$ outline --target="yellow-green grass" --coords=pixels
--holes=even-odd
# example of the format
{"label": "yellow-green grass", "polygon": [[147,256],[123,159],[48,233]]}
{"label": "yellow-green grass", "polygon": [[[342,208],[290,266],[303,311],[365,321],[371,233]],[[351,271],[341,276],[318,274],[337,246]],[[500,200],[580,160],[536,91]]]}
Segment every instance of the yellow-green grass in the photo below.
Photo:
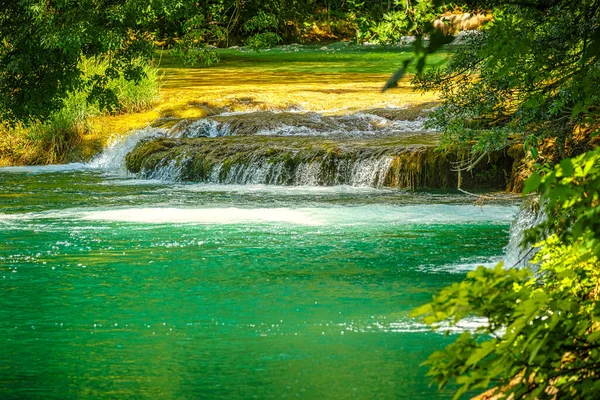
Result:
{"label": "yellow-green grass", "polygon": [[[410,76],[405,77],[396,89],[381,93],[382,86],[404,59],[411,56],[410,50],[384,48],[344,47],[334,50],[322,50],[317,47],[303,47],[298,51],[278,49],[258,53],[233,50],[220,50],[221,63],[208,67],[183,66],[166,51],[157,53],[155,63],[159,68],[160,90],[159,95],[150,108],[140,112],[123,113],[116,115],[93,115],[88,117],[78,129],[71,142],[62,155],[46,157],[35,153],[44,150],[34,144],[34,138],[26,130],[3,132],[0,141],[0,165],[78,161],[88,159],[104,147],[110,140],[146,126],[183,118],[195,119],[227,110],[234,111],[300,109],[308,111],[326,111],[349,112],[387,106],[412,106],[437,101],[436,93],[423,94],[414,92],[410,84]],[[450,54],[442,53],[431,59],[429,65],[437,66],[446,62]]]}

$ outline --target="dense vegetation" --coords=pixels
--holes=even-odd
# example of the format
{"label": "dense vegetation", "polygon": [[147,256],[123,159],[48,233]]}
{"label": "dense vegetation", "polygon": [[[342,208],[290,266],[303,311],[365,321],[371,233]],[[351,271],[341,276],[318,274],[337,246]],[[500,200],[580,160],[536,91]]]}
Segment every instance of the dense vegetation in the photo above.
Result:
{"label": "dense vegetation", "polygon": [[[67,162],[69,155],[81,151],[80,147],[83,137],[92,133],[90,126],[90,118],[99,116],[105,113],[97,103],[87,101],[91,88],[85,85],[82,89],[69,91],[62,102],[61,108],[52,112],[44,119],[34,120],[27,123],[19,122],[15,123],[11,126],[0,124],[0,158],[15,160],[22,164],[51,164]],[[142,63],[143,78],[137,82],[126,79],[122,76],[107,80],[105,88],[114,94],[114,107],[121,112],[139,112],[153,104],[158,95],[159,89],[158,69],[149,65]],[[104,74],[108,66],[107,62],[102,62],[92,59],[84,59],[79,66],[84,77],[88,78],[98,74]]]}
{"label": "dense vegetation", "polygon": [[[429,357],[430,374],[441,387],[454,380],[460,385],[456,397],[470,390],[495,386],[489,397],[520,399],[595,398],[600,390],[598,378],[600,362],[599,263],[600,249],[600,154],[595,145],[599,124],[598,114],[600,73],[600,4],[596,1],[544,0],[517,2],[499,0],[485,4],[493,7],[494,20],[455,54],[447,67],[421,74],[415,79],[423,90],[441,90],[444,105],[435,112],[431,123],[443,130],[446,148],[466,148],[473,155],[456,169],[469,170],[491,151],[524,145],[529,162],[525,167],[535,171],[525,185],[525,193],[540,192],[539,208],[544,220],[527,233],[525,244],[534,245],[538,252],[527,269],[501,264],[492,269],[480,268],[468,274],[467,279],[446,289],[416,313],[435,326],[449,319],[454,322],[466,317],[479,316],[487,318],[487,324],[473,333],[465,332],[451,345]],[[465,2],[467,6],[477,6],[479,2]]]}
{"label": "dense vegetation", "polygon": [[[189,63],[218,63],[219,55],[211,46],[245,45],[256,50],[282,43],[323,37],[398,42],[404,34],[417,34],[414,59],[398,60],[402,67],[386,86],[392,88],[405,71],[417,71],[415,82],[420,89],[440,91],[443,103],[429,122],[442,131],[445,149],[459,149],[471,155],[455,166],[458,172],[469,172],[493,151],[519,151],[523,156],[522,175],[531,175],[525,186],[526,193],[538,192],[545,220],[527,235],[527,243],[539,249],[529,268],[519,269],[500,265],[492,269],[481,268],[468,274],[466,281],[448,288],[417,312],[433,325],[473,316],[487,317],[488,324],[475,332],[465,332],[449,347],[430,356],[431,375],[442,387],[454,380],[461,386],[456,395],[495,386],[495,395],[506,398],[593,398],[600,390],[600,309],[597,302],[600,295],[600,152],[596,150],[600,75],[600,4],[597,0],[389,1],[377,1],[216,0],[201,2],[186,0],[104,0],[62,1],[0,0],[0,120],[14,128],[59,118],[84,97],[88,105],[79,113],[135,109],[117,90],[128,82],[136,85],[152,76],[146,63],[157,43],[173,48],[173,53]],[[492,12],[481,32],[472,35],[460,45],[449,64],[431,71],[423,68],[431,54],[453,39],[449,25],[436,23],[446,11]],[[104,65],[91,71],[84,66],[90,62]],[[52,144],[57,136],[50,130],[47,136]],[[420,38],[426,34],[430,39],[427,45]]]}
{"label": "dense vegetation", "polygon": [[[447,66],[419,75],[415,81],[421,88],[427,90],[440,90],[444,104],[436,112],[430,124],[443,129],[446,147],[469,147],[475,156],[521,143],[536,161],[554,163],[567,156],[584,150],[590,133],[597,128],[596,116],[600,95],[596,88],[600,78],[598,59],[600,52],[600,40],[598,30],[598,5],[590,1],[571,2],[554,0],[528,3],[495,2],[494,19],[482,33],[471,36],[455,55]],[[553,145],[552,153],[543,151],[545,146],[551,140]],[[576,138],[573,134],[575,130],[581,130],[583,134]]]}
{"label": "dense vegetation", "polygon": [[[417,2],[409,8],[402,2],[317,1],[275,0],[265,2],[256,0],[215,0],[200,2],[189,0],[129,0],[115,1],[103,0],[65,1],[1,0],[0,6],[0,118],[5,124],[28,123],[47,118],[64,106],[63,102],[71,92],[85,91],[88,102],[98,104],[101,110],[116,111],[119,107],[117,97],[108,82],[121,77],[138,83],[145,77],[143,61],[151,60],[157,45],[169,48],[186,63],[210,65],[220,60],[213,46],[243,45],[256,50],[282,43],[350,39],[395,42],[404,34],[426,32],[433,24],[435,17],[452,6],[435,5],[433,0]],[[81,66],[83,59],[94,58],[107,65],[101,73],[85,74]],[[396,22],[389,26],[390,17]]]}

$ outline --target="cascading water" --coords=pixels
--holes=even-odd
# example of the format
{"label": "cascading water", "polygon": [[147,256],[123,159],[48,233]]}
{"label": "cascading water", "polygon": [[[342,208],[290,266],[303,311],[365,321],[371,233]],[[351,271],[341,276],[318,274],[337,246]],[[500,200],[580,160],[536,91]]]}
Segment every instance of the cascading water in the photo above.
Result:
{"label": "cascading water", "polygon": [[[226,113],[190,122],[183,119],[170,128],[146,128],[112,144],[88,165],[93,168],[116,171],[122,175],[132,173],[141,178],[171,181],[186,181],[221,184],[258,184],[300,186],[324,186],[341,185],[419,189],[424,188],[456,188],[458,175],[452,171],[452,160],[455,155],[443,155],[434,151],[439,137],[437,133],[425,130],[421,117],[398,119],[398,109],[378,109],[373,111],[339,116],[314,113],[281,112]],[[463,179],[463,188],[502,188],[506,185],[505,177],[512,166],[512,160],[506,154],[497,154],[495,163],[497,168],[488,171],[483,163]]]}
{"label": "cascading water", "polygon": [[535,201],[530,200],[523,204],[517,217],[511,225],[509,242],[505,249],[504,264],[506,268],[521,268],[527,266],[536,253],[536,249],[530,247],[524,248],[521,245],[526,231],[536,226],[545,220],[545,215],[538,207]]}
{"label": "cascading water", "polygon": [[[0,309],[0,361],[7,373],[0,373],[0,392],[7,397],[93,397],[108,393],[114,397],[165,397],[165,393],[184,398],[279,398],[287,396],[315,398],[396,398],[400,392],[408,399],[423,400],[437,397],[420,365],[430,353],[447,345],[455,335],[487,325],[486,319],[467,319],[454,326],[443,324],[437,335],[409,313],[444,287],[461,281],[468,270],[501,259],[509,225],[518,208],[511,202],[474,206],[469,198],[459,193],[388,190],[362,187],[388,185],[390,174],[426,184],[425,177],[447,173],[431,146],[409,142],[412,133],[386,135],[362,122],[363,136],[334,137],[316,125],[328,119],[308,115],[310,128],[321,135],[258,135],[283,128],[274,122],[267,128],[228,120],[229,133],[224,134],[222,122],[207,119],[196,122],[204,137],[194,138],[188,122],[169,128],[146,128],[112,144],[89,164],[0,168],[0,277],[3,305]],[[217,185],[172,182],[180,180],[220,183]],[[136,163],[147,166],[134,173],[127,169]],[[222,183],[270,183],[266,185],[226,185]],[[286,125],[293,131],[303,115]]]}
{"label": "cascading water", "polygon": [[168,133],[164,129],[148,127],[134,132],[119,138],[110,143],[107,148],[91,160],[88,164],[88,167],[106,170],[118,173],[126,173],[125,156],[134,149],[136,145],[142,141],[159,137],[163,137]]}
{"label": "cascading water", "polygon": [[[204,183],[225,184],[255,184],[305,186],[319,186],[346,185],[362,187],[382,187],[392,161],[391,157],[383,156],[381,157],[356,160],[343,160],[336,163],[331,171],[325,171],[326,167],[330,167],[332,163],[325,160],[316,160],[308,162],[301,162],[291,167],[285,162],[272,162],[265,158],[255,157],[244,163],[227,167],[226,163],[216,163],[203,179],[197,180]],[[181,181],[193,160],[185,155],[177,159],[167,160],[156,168],[141,171],[141,176],[147,179],[155,179],[171,181]]]}
{"label": "cascading water", "polygon": [[[386,118],[375,114],[363,113],[344,115],[327,115],[316,113],[284,112],[258,112],[254,113],[224,113],[213,117],[192,121],[182,120],[170,128],[145,128],[112,143],[88,164],[89,167],[127,174],[126,156],[134,150],[138,144],[160,138],[191,139],[235,137],[251,134],[257,137],[281,137],[306,138],[307,147],[311,145],[311,138],[319,137],[339,140],[384,137],[411,142],[411,137],[420,137],[419,141],[431,142],[431,132],[427,135],[422,118],[407,120]],[[353,155],[349,157],[340,156],[334,159],[325,155],[304,156],[299,149],[291,148],[280,156],[273,157],[267,154],[252,154],[244,149],[234,152],[235,159],[225,157],[215,160],[205,167],[209,170],[201,176],[195,176],[193,180],[209,183],[236,184],[260,184],[305,186],[328,185],[344,185],[382,187],[394,158],[384,152]],[[190,170],[194,161],[192,156],[184,151],[175,155],[166,155],[151,166],[145,166],[138,171],[138,177],[171,181],[189,180]],[[361,142],[357,145],[368,148],[370,144]],[[397,108],[387,113],[398,112]],[[248,157],[242,157],[245,152]]]}
{"label": "cascading water", "polygon": [[421,117],[411,120],[402,120],[390,119],[374,114],[362,112],[340,116],[315,113],[285,112],[268,111],[270,112],[236,113],[225,113],[215,116],[194,121],[180,121],[171,130],[170,137],[180,138],[220,137],[241,135],[278,136],[322,136],[345,137],[378,136],[405,134],[430,133],[435,131],[426,129],[424,125],[425,118]]}

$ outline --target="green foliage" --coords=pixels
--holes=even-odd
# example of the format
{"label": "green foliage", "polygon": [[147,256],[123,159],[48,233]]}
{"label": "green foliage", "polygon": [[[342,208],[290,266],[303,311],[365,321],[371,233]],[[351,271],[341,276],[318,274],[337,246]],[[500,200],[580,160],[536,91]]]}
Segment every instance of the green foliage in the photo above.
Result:
{"label": "green foliage", "polygon": [[257,32],[269,30],[278,27],[278,22],[276,16],[272,14],[261,11],[251,18],[245,23],[243,27],[246,32]]}
{"label": "green foliage", "polygon": [[527,191],[539,190],[547,219],[528,234],[528,242],[536,241],[539,251],[532,262],[532,269],[506,269],[501,263],[493,269],[481,267],[467,275],[466,280],[445,289],[428,304],[416,311],[416,315],[424,316],[426,322],[435,326],[443,322],[455,323],[464,318],[474,316],[486,317],[488,323],[473,333],[463,333],[452,345],[431,355],[427,363],[430,367],[429,375],[442,387],[454,379],[460,386],[455,398],[468,391],[477,389],[484,390],[493,384],[505,399],[512,395],[516,399],[594,398],[600,390],[600,382],[597,378],[600,371],[600,219],[600,148],[572,159],[565,159],[545,176],[533,175],[525,186]]}
{"label": "green foliage", "polygon": [[255,34],[247,38],[245,44],[253,50],[258,51],[262,49],[274,47],[278,43],[281,41],[281,37],[277,34],[269,31],[278,27],[277,18],[272,14],[265,13],[261,11],[255,16],[249,20],[244,25],[244,31]]}
{"label": "green foliage", "polygon": [[183,25],[183,35],[173,48],[173,54],[181,59],[185,64],[192,65],[196,65],[200,64],[208,66],[220,62],[218,54],[214,49],[207,46],[208,41],[217,42],[221,42],[226,38],[227,34],[224,28],[214,25],[207,24],[205,17],[201,14],[197,14],[188,19]]}
{"label": "green foliage", "polygon": [[199,65],[210,66],[219,62],[220,62],[220,58],[217,52],[212,48],[207,47],[205,44],[201,43],[195,44],[180,42],[173,47],[173,55],[182,60],[183,63],[187,65]]}
{"label": "green foliage", "polygon": [[[544,236],[544,232],[552,232],[562,241],[569,242],[574,241],[589,231],[600,235],[600,148],[571,159],[564,159],[550,172],[542,177],[538,172],[531,176],[526,185],[525,192],[532,192],[538,190],[542,195],[545,201],[546,212],[556,217],[542,223],[528,235],[528,241],[533,242]],[[596,256],[600,256],[600,242],[591,248]]]}
{"label": "green foliage", "polygon": [[369,41],[382,44],[399,43],[402,36],[411,35],[415,35],[420,36],[431,31],[433,22],[438,17],[443,13],[446,8],[451,7],[451,2],[444,3],[434,0],[421,0],[408,3],[403,0],[394,0],[393,6],[389,7],[387,11],[383,13],[383,17],[374,16],[364,10],[365,6],[363,2],[355,5],[356,9],[360,12],[358,18],[357,41]]}
{"label": "green foliage", "polygon": [[[71,91],[83,91],[88,93],[87,101],[109,111],[115,111],[118,107],[116,95],[107,83],[120,77],[139,83],[145,73],[136,62],[141,58],[148,59],[153,55],[154,43],[161,42],[185,63],[195,65],[209,65],[219,62],[219,55],[213,48],[245,43],[256,51],[284,41],[298,41],[306,24],[323,18],[329,27],[336,25],[335,20],[343,20],[344,34],[352,35],[353,24],[368,21],[382,21],[382,42],[390,41],[406,26],[409,31],[420,31],[420,23],[430,24],[430,19],[439,2],[435,0],[416,1],[404,12],[404,2],[376,2],[333,0],[313,0],[309,1],[289,0],[207,0],[86,0],[76,1],[54,0],[0,0],[0,120],[5,124],[27,123],[46,118],[63,107],[63,101]],[[89,57],[104,58],[109,65],[100,75],[88,76],[80,69],[81,61]],[[409,26],[401,21],[405,12],[410,21]]]}
{"label": "green foliage", "polygon": [[[63,101],[70,92],[84,90],[88,93],[88,102],[98,104],[102,109],[113,110],[117,106],[115,93],[106,85],[111,80],[121,76],[137,83],[144,77],[143,70],[137,62],[140,57],[149,58],[152,53],[152,36],[143,27],[157,18],[155,10],[167,8],[166,1],[125,0],[116,2],[105,0],[88,0],[76,2],[58,1],[0,0],[0,87],[0,120],[13,125],[16,121],[28,122],[46,118],[63,107]],[[105,57],[108,64],[103,74],[85,76],[79,66],[83,57]]]}
{"label": "green foliage", "polygon": [[[545,220],[526,233],[524,244],[533,245],[539,250],[528,268],[518,269],[500,264],[492,269],[481,267],[467,275],[466,280],[445,289],[429,303],[414,312],[434,327],[475,316],[485,318],[487,323],[474,332],[465,332],[450,346],[431,355],[427,363],[430,367],[429,375],[442,387],[453,381],[459,385],[455,398],[473,390],[482,391],[492,387],[497,398],[526,399],[595,398],[600,390],[600,306],[600,148],[570,159],[565,158],[553,167],[546,163],[535,164],[537,171],[525,184],[525,193],[539,192]],[[433,113],[430,125],[442,130],[446,149],[466,149],[479,154],[501,149],[519,142],[534,159],[539,159],[541,142],[554,143],[562,157],[577,128],[586,133],[598,128],[599,93],[595,88],[600,80],[600,37],[596,20],[600,15],[600,4],[594,1],[541,0],[526,2],[468,0],[456,3],[472,8],[493,7],[494,20],[484,31],[472,35],[460,46],[447,66],[417,74],[415,81],[423,90],[440,90],[444,104]]]}
{"label": "green foliage", "polygon": [[392,43],[398,43],[402,36],[412,33],[410,30],[410,22],[409,17],[404,10],[396,11],[384,14],[382,21],[371,26],[369,30],[370,35],[370,39],[382,44]]}
{"label": "green foliage", "polygon": [[600,7],[597,2],[564,0],[515,2],[497,0],[492,2],[465,1],[466,6],[482,6],[493,7],[494,20],[479,34],[473,34],[458,50],[448,66],[418,75],[414,81],[422,90],[437,90],[441,92],[443,104],[432,116],[431,125],[442,129],[445,147],[463,147],[481,153],[506,147],[516,142],[523,143],[530,148],[548,138],[553,138],[564,157],[564,147],[575,127],[594,123],[600,98],[600,93],[595,88],[600,80],[599,38],[597,21],[600,16]]}
{"label": "green foliage", "polygon": [[[66,162],[68,156],[81,142],[84,134],[90,131],[88,124],[89,118],[100,115],[104,111],[97,104],[88,102],[89,93],[85,89],[68,92],[62,103],[62,108],[53,112],[43,120],[32,121],[27,125],[19,123],[9,127],[0,125],[0,148],[8,159],[17,160],[21,163],[32,164],[50,164]],[[138,112],[149,108],[159,95],[159,76],[157,68],[138,60],[139,65],[142,69],[144,76],[138,83],[128,80],[122,76],[106,81],[106,87],[112,91],[116,98],[116,109],[120,112]],[[106,62],[93,59],[84,59],[78,66],[85,76],[103,75],[110,64]]]}
{"label": "green foliage", "polygon": [[275,46],[281,41],[281,37],[275,33],[271,32],[267,32],[263,33],[258,33],[246,39],[246,45],[250,48],[256,51],[260,51],[262,49],[270,48]]}
{"label": "green foliage", "polygon": [[[159,96],[160,82],[160,76],[158,68],[142,60],[132,61],[141,70],[143,78],[137,82],[127,79],[123,76],[119,76],[106,82],[106,87],[112,91],[116,98],[116,103],[115,110],[119,112],[139,112],[148,109]],[[93,104],[87,104],[86,100],[89,94],[84,91],[70,92],[64,103],[65,107],[62,109],[70,109],[76,104],[77,106],[85,109],[87,115],[99,115],[103,110]],[[81,70],[84,76],[92,76],[105,74],[108,64],[106,61],[91,59],[84,59],[80,65]]]}

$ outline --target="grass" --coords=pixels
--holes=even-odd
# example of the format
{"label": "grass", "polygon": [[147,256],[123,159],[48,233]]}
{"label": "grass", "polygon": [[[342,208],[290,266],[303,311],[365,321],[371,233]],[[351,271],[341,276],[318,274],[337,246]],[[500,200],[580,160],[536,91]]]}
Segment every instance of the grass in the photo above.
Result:
{"label": "grass", "polygon": [[[71,92],[64,102],[63,108],[50,116],[48,120],[35,122],[27,126],[19,125],[12,127],[0,126],[0,164],[48,164],[63,163],[77,158],[82,159],[88,158],[103,147],[103,141],[94,132],[90,125],[90,121],[105,114],[94,104],[88,104],[86,91]],[[118,100],[119,112],[124,113],[139,112],[150,107],[158,96],[159,92],[159,82],[158,69],[150,66],[144,66],[146,77],[138,84],[126,80],[122,77],[109,82],[108,87],[114,90]],[[91,76],[98,73],[103,73],[106,68],[106,64],[87,60],[83,62],[82,69],[86,76]]]}
{"label": "grass", "polygon": [[[412,90],[409,76],[402,80],[397,89],[381,93],[382,86],[404,59],[413,56],[408,49],[355,46],[345,46],[338,50],[321,50],[316,46],[303,47],[297,53],[288,46],[287,50],[280,48],[260,53],[227,49],[220,51],[221,63],[210,67],[184,67],[166,51],[162,54],[161,69],[164,74],[161,103],[157,110],[162,117],[179,118],[201,117],[215,109],[226,108],[232,111],[243,111],[298,108],[307,111],[335,110],[352,111],[392,105],[398,106],[435,101],[438,96],[430,93],[423,95]],[[431,58],[431,66],[442,66],[449,57],[448,53],[440,53]]]}
{"label": "grass", "polygon": [[[305,46],[282,46],[257,52],[248,50],[226,49],[219,50],[220,63],[211,67],[211,69],[226,70],[233,68],[240,68],[245,72],[268,72],[296,74],[364,74],[368,75],[379,74],[392,74],[401,65],[403,61],[413,56],[411,47],[347,45],[335,43],[328,46],[317,45]],[[428,67],[438,67],[446,63],[451,53],[437,53],[428,57]],[[180,63],[166,52],[162,58],[161,66],[165,68],[180,68]],[[411,63],[407,73],[416,73],[416,63]]]}
{"label": "grass", "polygon": [[[67,100],[64,115],[57,115],[45,122],[28,129],[20,127],[10,130],[0,128],[0,164],[39,164],[87,160],[101,149],[113,138],[152,124],[166,124],[180,118],[200,118],[224,111],[284,110],[291,109],[311,111],[336,110],[340,112],[349,112],[379,107],[415,105],[437,101],[436,94],[428,93],[423,95],[412,90],[410,75],[401,81],[397,89],[381,93],[381,87],[404,60],[412,55],[409,48],[353,46],[339,43],[327,46],[284,46],[266,51],[257,52],[228,49],[219,50],[221,63],[207,67],[185,67],[167,51],[156,52],[155,67],[148,69],[149,80],[139,88],[124,80],[113,83],[124,112],[114,115],[103,114],[93,107],[85,106],[85,94],[78,94]],[[428,66],[441,66],[447,61],[450,53],[439,53],[428,59]],[[91,64],[86,67],[91,71],[102,66]]]}

